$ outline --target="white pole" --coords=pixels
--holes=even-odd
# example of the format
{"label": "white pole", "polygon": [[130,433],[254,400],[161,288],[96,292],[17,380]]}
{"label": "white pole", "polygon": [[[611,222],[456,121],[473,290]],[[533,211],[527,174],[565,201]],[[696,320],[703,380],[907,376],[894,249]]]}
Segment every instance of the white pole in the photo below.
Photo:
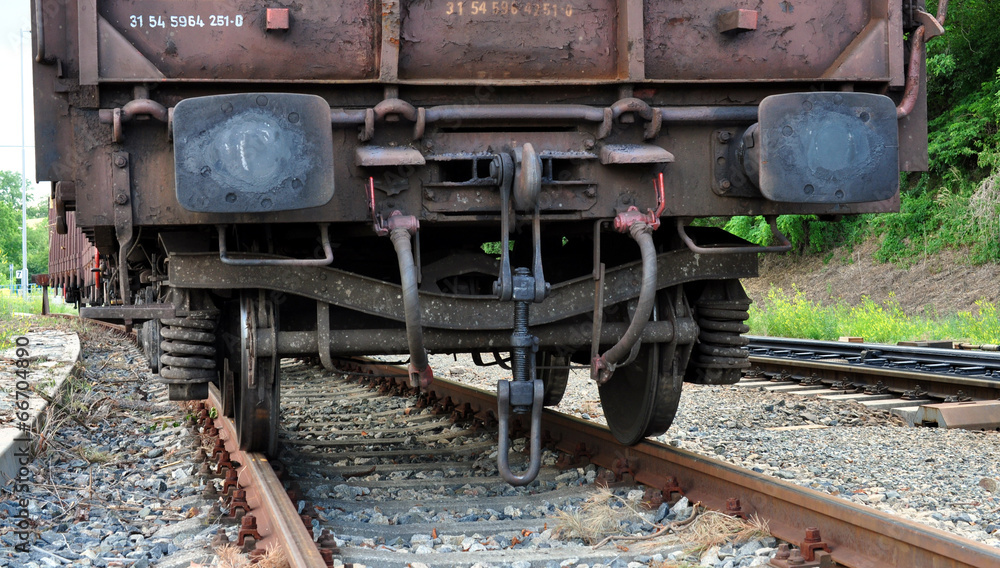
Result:
{"label": "white pole", "polygon": [[23,40],[25,30],[21,30],[20,41],[20,60],[21,78],[20,83],[22,139],[21,143],[22,157],[22,276],[21,280],[22,292],[22,298],[27,301],[28,285],[27,256],[27,238],[26,211],[27,193],[26,170],[26,152],[25,148],[26,140],[26,129],[24,93],[24,73]]}

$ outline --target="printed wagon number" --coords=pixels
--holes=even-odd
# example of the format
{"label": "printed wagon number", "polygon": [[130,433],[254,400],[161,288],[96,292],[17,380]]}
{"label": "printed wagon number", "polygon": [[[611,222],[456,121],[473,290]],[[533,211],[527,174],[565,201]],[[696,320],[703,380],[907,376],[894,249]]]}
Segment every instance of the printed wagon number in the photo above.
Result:
{"label": "printed wagon number", "polygon": [[171,27],[177,28],[178,27],[203,27],[206,25],[201,16],[170,16]]}
{"label": "printed wagon number", "polygon": [[134,28],[142,28],[146,27],[153,28],[159,27],[164,28],[168,27],[168,22],[170,28],[176,28],[212,27],[242,27],[244,20],[244,15],[231,16],[227,15],[208,15],[208,24],[200,15],[162,16],[152,16],[130,15],[130,25]]}
{"label": "printed wagon number", "polygon": [[483,1],[476,1],[466,2],[447,2],[445,15],[484,15],[489,14],[503,16],[522,15],[532,17],[573,17],[573,6],[569,4],[521,2],[493,1],[489,2]]}

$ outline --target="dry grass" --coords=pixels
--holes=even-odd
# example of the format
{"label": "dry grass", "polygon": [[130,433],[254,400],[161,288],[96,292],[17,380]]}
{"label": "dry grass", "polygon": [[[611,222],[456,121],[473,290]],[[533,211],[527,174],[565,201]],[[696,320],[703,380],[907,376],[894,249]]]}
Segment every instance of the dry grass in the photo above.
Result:
{"label": "dry grass", "polygon": [[983,181],[969,200],[970,215],[979,223],[986,234],[1000,235],[1000,173],[995,173]]}
{"label": "dry grass", "polygon": [[266,550],[264,554],[255,561],[251,560],[248,555],[243,553],[241,548],[233,544],[228,544],[215,549],[215,553],[218,559],[218,568],[290,568],[290,565],[284,552],[278,547],[272,547]]}
{"label": "dry grass", "polygon": [[227,544],[215,549],[215,553],[219,561],[218,568],[248,568],[252,565],[247,555],[243,554],[240,547],[232,544]]}
{"label": "dry grass", "polygon": [[258,559],[255,565],[258,568],[290,568],[290,564],[284,552],[278,547],[271,547]]}
{"label": "dry grass", "polygon": [[700,515],[683,534],[682,540],[689,545],[688,552],[700,552],[715,546],[721,546],[727,543],[745,543],[758,538],[762,538],[771,535],[766,522],[755,515],[746,520],[731,516],[715,511],[707,511]]}
{"label": "dry grass", "polygon": [[[601,488],[575,512],[559,512],[552,536],[558,538],[580,538],[589,544],[598,547],[610,542],[625,550],[624,543],[635,543],[645,552],[652,552],[665,546],[682,546],[686,555],[698,554],[715,546],[721,546],[727,543],[741,544],[771,535],[767,523],[755,516],[745,520],[714,511],[706,511],[696,503],[689,518],[658,526],[656,532],[646,535],[634,536],[623,534],[621,527],[623,522],[645,521],[636,504],[615,495],[607,488]],[[659,568],[687,566],[684,562],[670,562],[662,564]]]}
{"label": "dry grass", "polygon": [[74,453],[83,459],[90,463],[106,464],[116,461],[117,457],[116,453],[102,451],[92,446],[78,446],[74,449]]}
{"label": "dry grass", "polygon": [[636,505],[616,495],[606,487],[602,487],[576,511],[559,511],[556,516],[556,524],[552,535],[557,538],[579,538],[592,545],[610,536],[622,535],[621,524],[644,520]]}

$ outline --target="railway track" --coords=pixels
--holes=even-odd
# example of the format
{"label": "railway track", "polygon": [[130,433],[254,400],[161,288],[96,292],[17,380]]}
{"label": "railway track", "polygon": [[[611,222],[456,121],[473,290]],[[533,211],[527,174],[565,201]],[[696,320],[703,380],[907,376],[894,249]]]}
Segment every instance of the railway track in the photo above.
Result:
{"label": "railway track", "polygon": [[[255,544],[258,552],[279,546],[293,567],[316,567],[349,564],[375,566],[460,566],[499,561],[522,566],[543,566],[555,559],[575,558],[581,563],[610,565],[616,559],[649,559],[648,554],[611,547],[601,549],[540,546],[556,522],[552,516],[563,506],[578,505],[589,493],[581,480],[599,476],[622,494],[644,486],[644,502],[676,499],[679,493],[716,510],[754,514],[766,520],[773,535],[803,551],[814,550],[811,560],[799,563],[793,551],[787,559],[771,560],[774,566],[842,565],[847,566],[1000,566],[1000,551],[957,536],[683,450],[650,441],[622,448],[604,427],[548,410],[544,412],[545,465],[537,481],[525,488],[510,488],[495,476],[495,397],[490,393],[439,379],[421,393],[409,388],[406,370],[369,361],[341,362],[341,372],[330,373],[300,361],[284,361],[283,445],[287,450],[280,465],[260,455],[239,451],[232,421],[214,412],[223,407],[215,390],[197,414],[204,434],[212,440],[210,456],[224,482],[226,511],[242,513],[239,544]],[[385,524],[370,522],[378,514]]]}
{"label": "railway track", "polygon": [[1000,354],[935,348],[760,337],[751,337],[749,348],[752,367],[739,384],[746,387],[756,387],[836,400],[854,400],[870,408],[892,410],[913,424],[936,424],[940,426],[993,429],[1000,424]]}
{"label": "railway track", "polygon": [[[494,432],[489,428],[495,396],[440,379],[419,394],[409,389],[405,370],[378,364],[351,362],[345,369],[352,381],[327,374],[335,387],[316,387],[321,370],[300,363],[287,367],[283,446],[297,449],[287,453],[284,482],[254,480],[252,469],[267,475],[266,459],[236,452],[227,426],[219,434],[235,466],[237,481],[247,493],[248,510],[265,546],[275,543],[301,550],[317,536],[329,559],[375,566],[437,565],[444,566],[470,565],[480,561],[524,562],[540,566],[558,556],[598,564],[624,555],[622,551],[517,548],[519,536],[542,535],[555,521],[544,515],[523,517],[532,503],[578,502],[584,496],[570,485],[555,481],[564,472],[552,466],[600,466],[608,483],[642,483],[646,500],[676,498],[679,490],[690,500],[724,512],[738,502],[742,512],[761,516],[776,537],[816,553],[803,564],[791,559],[772,561],[777,566],[809,566],[832,560],[845,566],[988,566],[1000,563],[1000,551],[975,542],[695,454],[650,441],[622,448],[604,427],[546,410],[544,420],[546,448],[546,465],[535,484],[516,491],[492,476]],[[372,400],[403,394],[393,408],[372,412]],[[260,510],[284,502],[282,513]],[[327,419],[315,419],[322,409],[332,407]],[[434,552],[418,553],[420,544],[438,549]],[[435,488],[440,498],[427,499],[428,488]],[[303,559],[292,566],[322,566]],[[282,536],[285,529],[295,529],[299,536]],[[462,437],[461,445],[441,443]],[[323,557],[315,546],[312,561]],[[385,524],[369,522],[378,514]],[[285,496],[290,486],[295,503]],[[470,509],[484,510],[487,514],[468,513]],[[266,492],[281,492],[280,496],[266,497]],[[367,389],[356,382],[363,375]],[[374,422],[353,422],[360,417]]]}

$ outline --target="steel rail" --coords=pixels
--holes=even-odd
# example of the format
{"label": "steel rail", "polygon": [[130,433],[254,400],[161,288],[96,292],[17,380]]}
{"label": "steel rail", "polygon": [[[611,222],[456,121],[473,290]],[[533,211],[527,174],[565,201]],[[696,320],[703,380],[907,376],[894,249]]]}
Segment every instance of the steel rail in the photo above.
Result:
{"label": "steel rail", "polygon": [[[268,458],[262,454],[245,452],[239,449],[235,426],[230,418],[222,417],[221,413],[213,422],[230,455],[230,462],[238,462],[237,475],[239,487],[247,490],[247,502],[250,509],[245,515],[254,514],[258,533],[263,537],[254,544],[258,550],[266,550],[277,545],[283,551],[290,568],[325,568],[326,564],[310,533],[305,527],[296,507],[287,496],[285,488],[270,465]],[[137,335],[125,326],[94,320],[88,320],[98,325],[127,334],[133,341],[137,341]],[[213,387],[209,389],[208,407],[223,408],[218,390]],[[52,314],[61,318],[76,318],[67,314]]]}
{"label": "steel rail", "polygon": [[973,353],[951,349],[887,345],[870,343],[850,343],[846,342],[755,336],[744,336],[750,339],[749,349],[753,355],[754,349],[783,350],[821,354],[836,354],[848,357],[860,357],[863,352],[879,352],[885,357],[913,360],[923,364],[946,363],[955,366],[982,366],[1000,371],[1000,353]]}
{"label": "steel rail", "polygon": [[[790,374],[792,380],[816,377],[827,384],[845,380],[857,384],[876,384],[880,381],[889,391],[899,394],[919,388],[932,397],[941,399],[962,394],[975,399],[990,400],[1000,397],[1000,355],[989,353],[970,354],[953,350],[929,348],[777,338],[751,337],[749,361],[756,369],[771,374]],[[871,364],[860,361],[865,351],[874,357],[883,364]]]}
{"label": "steel rail", "polygon": [[[629,474],[636,481],[655,489],[669,490],[674,479],[688,498],[714,509],[725,510],[729,498],[739,498],[744,512],[765,519],[772,534],[781,539],[802,546],[808,526],[819,528],[822,539],[830,548],[832,561],[851,568],[871,568],[893,566],[947,568],[1000,566],[1000,550],[936,529],[893,516],[806,488],[788,483],[723,462],[649,440],[630,447],[621,446],[606,427],[546,409],[543,415],[543,439],[556,448],[620,474]],[[421,391],[424,395],[464,407],[478,415],[490,414],[496,407],[496,398],[490,393],[437,378],[434,383]],[[402,389],[408,386],[405,370],[380,364],[367,364],[360,367],[366,373],[391,379]]]}
{"label": "steel rail", "polygon": [[[291,568],[322,568],[326,565],[310,533],[305,527],[296,507],[288,497],[285,488],[271,467],[267,458],[263,454],[245,452],[239,449],[235,426],[231,420],[221,415],[213,421],[232,461],[240,464],[237,470],[240,487],[247,490],[247,502],[250,508],[245,514],[255,516],[257,529],[262,538],[255,543],[257,549],[267,550],[276,546],[283,552]],[[221,409],[222,405],[217,389],[211,388],[208,401],[209,406]]]}
{"label": "steel rail", "polygon": [[815,375],[827,383],[845,379],[853,383],[875,384],[880,381],[889,390],[900,394],[920,386],[935,398],[943,398],[957,395],[959,391],[972,398],[986,400],[996,399],[1000,394],[1000,381],[968,377],[959,375],[934,373],[926,371],[889,368],[823,361],[750,355],[749,359],[752,365],[763,371],[771,373],[793,372],[797,369],[802,370],[794,376],[801,379]]}

